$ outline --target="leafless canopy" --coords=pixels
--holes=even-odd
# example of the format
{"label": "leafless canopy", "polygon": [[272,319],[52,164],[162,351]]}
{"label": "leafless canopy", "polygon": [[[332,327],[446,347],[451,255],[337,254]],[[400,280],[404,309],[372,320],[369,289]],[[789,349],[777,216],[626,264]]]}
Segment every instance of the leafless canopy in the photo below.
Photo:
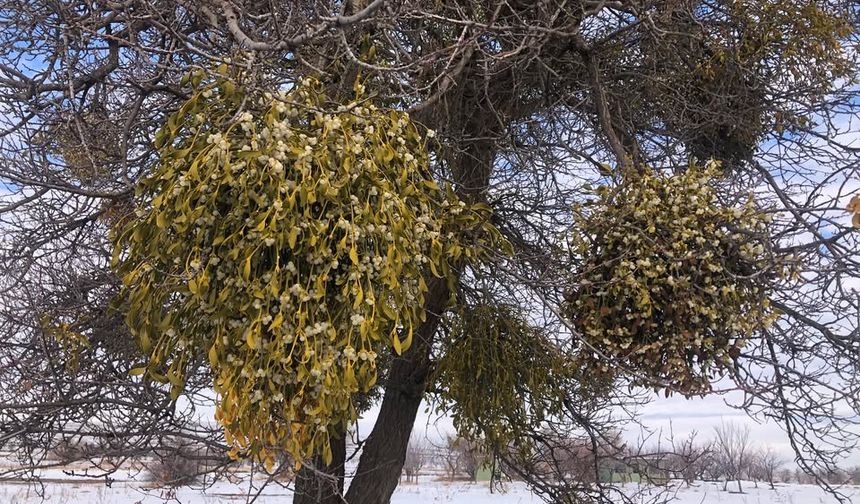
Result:
{"label": "leafless canopy", "polygon": [[[737,407],[782,426],[803,468],[818,475],[856,442],[850,427],[860,416],[860,313],[858,236],[843,210],[859,179],[855,30],[845,29],[814,58],[800,42],[814,39],[791,23],[790,5],[840,17],[856,27],[857,2],[828,0],[742,2],[717,0],[430,1],[164,0],[0,0],[0,446],[14,448],[26,469],[45,463],[49,449],[65,440],[90,439],[112,458],[151,454],[166,438],[193,440],[213,453],[209,467],[222,467],[224,446],[216,425],[194,423],[195,407],[212,404],[204,366],[175,405],[160,388],[130,378],[127,371],[142,359],[118,315],[109,306],[119,283],[109,269],[108,227],[127,212],[134,185],[155,163],[152,135],[189,92],[178,83],[187,70],[235,60],[251,70],[258,85],[273,89],[312,73],[334,88],[349,89],[358,73],[369,79],[377,96],[436,131],[443,153],[434,169],[440,179],[451,180],[465,196],[486,201],[495,211],[495,222],[516,248],[516,255],[460,278],[461,299],[493,298],[520,305],[544,324],[559,351],[570,351],[577,336],[559,314],[577,260],[561,252],[559,234],[570,226],[570,205],[582,199],[584,186],[607,178],[606,166],[640,164],[668,170],[685,166],[690,158],[718,157],[729,168],[720,198],[736,203],[755,191],[759,205],[773,215],[774,251],[794,254],[802,279],[774,292],[772,303],[782,314],[778,322],[747,345],[731,373],[715,387],[742,395]],[[420,398],[436,392],[428,384],[444,325],[436,315],[448,296],[444,286],[433,284],[427,308],[429,315],[410,351],[387,368],[380,419],[364,445],[360,468],[345,498],[351,503],[384,501],[396,487]],[[616,396],[601,404],[578,404],[574,396],[563,418],[549,420],[545,431],[531,433],[539,446],[575,436],[595,445],[626,416],[617,412],[632,401],[621,383]],[[730,57],[709,79],[701,79],[703,62],[716,61],[715,50],[742,55],[751,43],[771,44],[767,57],[750,62]],[[591,489],[560,485],[555,477],[530,479],[547,496],[576,502],[571,495],[600,495]],[[48,334],[46,320],[62,323],[88,343],[62,342]],[[836,54],[847,55],[841,70],[816,63]],[[765,37],[754,26],[769,26]]]}

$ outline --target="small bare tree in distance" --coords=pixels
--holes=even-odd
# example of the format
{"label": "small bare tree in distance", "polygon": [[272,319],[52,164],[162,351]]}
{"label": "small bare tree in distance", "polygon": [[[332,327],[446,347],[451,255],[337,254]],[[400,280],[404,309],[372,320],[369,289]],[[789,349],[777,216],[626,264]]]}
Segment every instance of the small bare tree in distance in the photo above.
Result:
{"label": "small bare tree in distance", "polygon": [[428,460],[428,450],[427,443],[421,438],[413,436],[410,440],[407,447],[406,456],[404,464],[404,470],[407,482],[417,482],[419,472],[426,464]]}
{"label": "small bare tree in distance", "polygon": [[772,447],[768,446],[759,453],[757,461],[761,471],[762,476],[769,484],[771,489],[775,489],[774,483],[776,475],[779,470],[785,463],[785,461],[778,452],[775,451]]}
{"label": "small bare tree in distance", "polygon": [[719,454],[718,459],[723,467],[725,478],[724,490],[726,489],[729,481],[737,481],[738,491],[742,493],[741,478],[744,472],[748,468],[752,453],[749,440],[750,430],[748,426],[742,426],[733,422],[727,423],[723,422],[715,428],[715,448]]}
{"label": "small bare tree in distance", "polygon": [[443,449],[442,460],[445,472],[451,482],[456,478],[457,474],[461,469],[462,463],[462,453],[457,446],[458,437],[453,435],[447,435]]}

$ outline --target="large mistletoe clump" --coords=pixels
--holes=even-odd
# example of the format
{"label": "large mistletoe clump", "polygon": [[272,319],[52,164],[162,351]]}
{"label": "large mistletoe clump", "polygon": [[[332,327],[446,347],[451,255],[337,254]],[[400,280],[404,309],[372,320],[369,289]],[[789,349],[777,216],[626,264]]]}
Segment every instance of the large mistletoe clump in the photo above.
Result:
{"label": "large mistletoe clump", "polygon": [[566,309],[583,344],[579,357],[580,364],[600,372],[617,371],[633,376],[633,382],[691,395],[709,391],[711,381],[729,367],[753,333],[769,324],[776,318],[768,297],[774,281],[785,273],[784,261],[774,255],[767,227],[768,215],[757,208],[752,198],[738,207],[721,203],[715,188],[719,168],[715,162],[703,167],[691,166],[680,174],[665,176],[646,169],[625,175],[615,188],[599,187],[596,199],[575,209],[572,249],[580,261],[576,286],[569,292]]}
{"label": "large mistletoe clump", "polygon": [[209,360],[219,398],[217,416],[236,455],[252,454],[270,465],[281,448],[299,460],[316,453],[330,458],[329,434],[356,418],[352,396],[375,385],[377,354],[391,346],[397,354],[409,347],[416,327],[424,318],[425,274],[449,275],[448,259],[472,259],[497,233],[487,223],[487,207],[468,206],[431,179],[424,135],[406,113],[379,109],[357,83],[355,100],[346,104],[330,103],[320,82],[307,78],[285,93],[250,94],[238,81],[223,74],[212,80],[200,72],[191,75],[193,94],[157,136],[161,165],[138,187],[136,216],[117,231],[114,262],[123,279],[127,321],[149,359],[137,372],[173,385],[174,394],[180,393],[190,367]]}

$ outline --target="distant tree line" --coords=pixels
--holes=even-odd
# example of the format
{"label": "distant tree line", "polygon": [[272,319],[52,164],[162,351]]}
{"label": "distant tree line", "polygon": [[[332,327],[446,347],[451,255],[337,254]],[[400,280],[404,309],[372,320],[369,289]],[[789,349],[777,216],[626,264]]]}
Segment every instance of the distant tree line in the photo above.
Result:
{"label": "distant tree line", "polygon": [[680,481],[688,487],[700,482],[721,482],[725,491],[744,492],[744,482],[749,482],[756,487],[764,483],[774,490],[777,484],[826,484],[836,487],[843,485],[860,485],[860,465],[841,467],[836,466],[810,474],[792,465],[790,460],[772,446],[753,443],[748,426],[732,423],[723,423],[715,427],[711,439],[701,439],[696,431],[681,439],[670,435],[665,442],[635,446],[622,442],[620,433],[609,434],[606,442],[593,446],[588,439],[572,436],[566,439],[556,439],[553,445],[534,455],[534,466],[526,468],[493,463],[493,455],[482,451],[478,443],[450,434],[443,441],[435,442],[415,436],[410,441],[404,465],[404,481],[417,483],[419,474],[436,479],[476,481],[480,469],[492,470],[492,477],[498,479],[518,479],[517,472],[524,471],[542,474],[548,478],[580,484],[617,484],[636,483],[648,485],[665,485],[671,481]]}

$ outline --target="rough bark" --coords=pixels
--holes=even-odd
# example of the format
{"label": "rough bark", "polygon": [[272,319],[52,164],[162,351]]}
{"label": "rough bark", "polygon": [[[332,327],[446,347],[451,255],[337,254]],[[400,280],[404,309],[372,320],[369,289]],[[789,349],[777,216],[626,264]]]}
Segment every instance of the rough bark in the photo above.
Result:
{"label": "rough bark", "polygon": [[326,465],[319,456],[315,457],[311,465],[302,467],[296,477],[293,504],[343,504],[344,477],[345,473],[346,441],[345,436],[331,439],[331,445],[333,457],[331,463]]}
{"label": "rough bark", "polygon": [[[428,283],[429,291],[425,302],[426,321],[419,327],[417,336],[411,348],[400,357],[393,359],[381,408],[376,423],[363,449],[356,475],[349,488],[345,500],[350,504],[388,504],[402,473],[411,432],[431,374],[431,350],[440,319],[450,294],[446,280],[433,278]],[[467,143],[462,153],[453,160],[451,166],[460,187],[461,197],[474,200],[482,197],[483,190],[487,185],[494,153],[490,142],[481,140]],[[486,126],[481,124],[482,130],[486,131]]]}
{"label": "rough bark", "polygon": [[[419,328],[412,346],[401,356],[392,361],[380,411],[373,429],[363,448],[356,474],[344,499],[350,504],[388,504],[401,476],[412,429],[431,374],[431,351],[441,315],[451,295],[446,280],[433,278],[428,281],[429,290],[425,302],[426,320]],[[451,99],[455,104],[447,103],[441,110],[458,112],[436,114],[426,110],[428,122],[455,134],[461,139],[461,149],[447,156],[446,161],[456,183],[459,196],[468,201],[479,201],[485,197],[495,155],[495,144],[491,139],[498,135],[501,125],[497,116],[498,110],[487,104],[489,89],[470,80],[466,71],[461,86]],[[506,84],[501,79],[494,82],[493,90]],[[502,93],[506,99],[498,101],[510,103],[509,90]]]}
{"label": "rough bark", "polygon": [[393,360],[388,378],[388,382],[377,421],[363,448],[357,472],[344,499],[350,504],[387,504],[397,485],[404,465],[407,446],[420,403],[423,397],[430,371],[430,351],[434,334],[438,326],[441,312],[448,298],[448,288],[444,279],[433,279],[429,284],[426,308],[427,317],[418,330],[412,346],[400,357]]}

